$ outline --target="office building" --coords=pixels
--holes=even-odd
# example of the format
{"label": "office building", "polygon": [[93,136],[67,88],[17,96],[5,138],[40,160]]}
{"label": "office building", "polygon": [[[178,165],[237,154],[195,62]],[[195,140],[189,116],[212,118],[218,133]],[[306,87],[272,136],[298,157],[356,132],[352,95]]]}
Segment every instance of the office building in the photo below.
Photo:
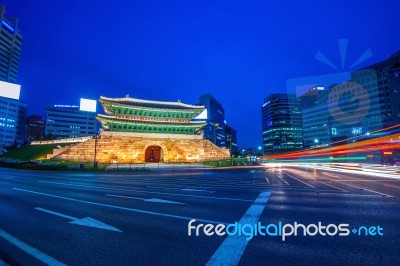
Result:
{"label": "office building", "polygon": [[46,108],[46,121],[45,134],[46,138],[70,138],[88,136],[92,136],[96,134],[97,123],[96,118],[96,111],[83,111],[82,106],[66,105],[51,105]]}
{"label": "office building", "polygon": [[43,121],[40,115],[32,115],[27,117],[26,122],[27,139],[34,140],[39,139],[43,139],[45,134],[45,121]]}
{"label": "office building", "polygon": [[2,152],[6,149],[13,146],[18,146],[24,143],[25,139],[25,130],[26,104],[20,100],[20,85],[16,84],[22,41],[22,37],[18,28],[18,18],[5,17],[5,6],[0,5],[0,83],[0,152]]}
{"label": "office building", "polygon": [[[400,124],[400,52],[397,52],[387,59],[377,63],[352,72],[348,81],[333,85],[324,90],[318,87],[312,88],[306,93],[300,97],[302,104],[304,147],[308,148],[332,146],[350,143],[358,140],[376,137],[372,132],[396,125]],[[385,163],[394,159],[376,150],[375,152],[363,153],[369,161],[377,163]],[[396,153],[396,151],[389,153],[392,154]]]}
{"label": "office building", "polygon": [[25,122],[26,112],[27,108],[25,103],[11,98],[4,97],[0,97],[0,148],[5,149],[12,146],[18,146],[24,143],[25,139]]}
{"label": "office building", "polygon": [[229,149],[230,150],[232,154],[236,154],[238,150],[237,139],[237,133],[235,129],[227,125],[225,127],[225,148]]}
{"label": "office building", "polygon": [[274,93],[266,97],[262,109],[262,127],[263,147],[265,155],[281,153],[300,149],[303,147],[302,138],[302,117],[300,100],[296,98],[295,94]]}
{"label": "office building", "polygon": [[400,124],[400,52],[397,52],[386,60],[353,72],[352,71],[350,80],[339,84],[332,85],[326,90],[319,88],[311,88],[310,91],[300,97],[302,103],[304,147],[317,147],[347,143],[354,140],[347,139],[395,125]]}
{"label": "office building", "polygon": [[[366,113],[365,118],[366,118],[365,125],[375,124],[370,130],[383,128],[398,124],[400,123],[400,51],[393,54],[387,59],[359,70],[351,73],[351,80],[348,82],[353,89],[363,90],[368,93],[367,97],[365,96],[367,104],[361,102],[360,106],[368,109],[360,114]],[[357,99],[361,99],[362,93],[357,92],[355,95]],[[362,132],[366,132],[363,128]]]}
{"label": "office building", "polygon": [[18,19],[13,17],[5,17],[5,6],[0,6],[0,17],[1,21],[0,28],[0,80],[15,83],[17,82],[17,78],[19,62],[20,58],[22,41],[22,36],[18,28]]}
{"label": "office building", "polygon": [[329,113],[328,108],[326,102],[321,102],[324,97],[321,96],[326,92],[325,88],[321,86],[316,86],[311,88],[308,92],[298,98],[301,100],[302,114],[303,136],[303,144],[304,148],[309,148],[324,147],[328,146],[331,142],[331,138],[329,121]]}
{"label": "office building", "polygon": [[206,117],[203,119],[208,123],[203,129],[204,134],[204,138],[209,140],[215,144],[220,147],[226,147],[225,130],[225,114],[224,109],[220,103],[211,94],[207,93],[199,97],[198,101],[198,105],[201,105],[205,107],[207,111]]}

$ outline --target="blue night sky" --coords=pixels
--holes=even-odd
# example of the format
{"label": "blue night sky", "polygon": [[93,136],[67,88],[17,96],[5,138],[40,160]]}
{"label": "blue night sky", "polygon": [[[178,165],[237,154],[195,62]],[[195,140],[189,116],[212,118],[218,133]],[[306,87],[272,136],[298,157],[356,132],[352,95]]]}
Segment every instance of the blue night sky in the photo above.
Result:
{"label": "blue night sky", "polygon": [[[7,15],[19,17],[19,27],[24,38],[19,73],[19,81],[22,85],[22,99],[28,102],[28,114],[43,114],[47,104],[79,104],[79,97],[96,99],[100,96],[122,97],[129,93],[131,97],[177,101],[195,104],[201,94],[211,92],[224,106],[227,123],[237,129],[239,146],[244,147],[261,145],[261,108],[264,97],[273,92],[285,92],[288,79],[335,73],[342,70],[337,39],[348,39],[346,62],[343,70],[348,71],[350,66],[367,48],[371,49],[373,56],[357,67],[365,66],[384,59],[400,48],[399,21],[400,1],[394,1],[319,1],[236,1],[127,1],[77,0],[0,0],[0,4],[6,5]],[[335,70],[314,59],[318,50],[324,53],[339,69]]]}

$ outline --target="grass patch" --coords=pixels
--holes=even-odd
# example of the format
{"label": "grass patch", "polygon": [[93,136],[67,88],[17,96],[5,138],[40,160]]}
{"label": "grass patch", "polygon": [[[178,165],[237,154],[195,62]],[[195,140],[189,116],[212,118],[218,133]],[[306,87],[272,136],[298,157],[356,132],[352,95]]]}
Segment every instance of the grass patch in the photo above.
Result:
{"label": "grass patch", "polygon": [[[231,166],[231,160],[229,159],[225,159],[223,160],[205,161],[203,163],[208,166],[222,167]],[[247,158],[232,158],[232,164],[235,165],[243,165],[247,164]]]}
{"label": "grass patch", "polygon": [[25,145],[19,148],[12,150],[9,151],[2,155],[2,157],[16,159],[24,161],[26,161],[38,159],[46,159],[46,155],[52,153],[53,149],[58,148],[56,147],[61,145],[59,144],[47,144],[43,145]]}

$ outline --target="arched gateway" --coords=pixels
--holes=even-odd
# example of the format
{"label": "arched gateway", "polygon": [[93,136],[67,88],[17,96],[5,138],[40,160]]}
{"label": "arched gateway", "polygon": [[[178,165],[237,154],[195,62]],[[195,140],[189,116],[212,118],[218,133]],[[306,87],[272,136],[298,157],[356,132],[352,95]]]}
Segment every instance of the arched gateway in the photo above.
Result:
{"label": "arched gateway", "polygon": [[162,161],[162,148],[159,146],[149,146],[145,151],[145,162],[158,162]]}

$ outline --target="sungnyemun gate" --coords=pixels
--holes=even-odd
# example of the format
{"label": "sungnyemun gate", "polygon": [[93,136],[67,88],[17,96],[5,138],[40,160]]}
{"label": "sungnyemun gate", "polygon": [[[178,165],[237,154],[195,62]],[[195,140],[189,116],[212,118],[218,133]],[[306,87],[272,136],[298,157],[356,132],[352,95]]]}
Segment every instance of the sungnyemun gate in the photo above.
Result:
{"label": "sungnyemun gate", "polygon": [[204,106],[189,105],[179,102],[155,101],[131,98],[127,96],[123,98],[109,98],[101,96],[99,100],[103,107],[105,114],[98,114],[97,117],[102,127],[100,136],[75,145],[54,158],[56,159],[72,161],[93,161],[96,153],[96,161],[103,163],[132,163],[155,162],[200,162],[205,160],[222,159],[229,158],[229,150],[223,149],[204,139],[201,129],[205,126],[206,122],[193,119],[205,110]]}

